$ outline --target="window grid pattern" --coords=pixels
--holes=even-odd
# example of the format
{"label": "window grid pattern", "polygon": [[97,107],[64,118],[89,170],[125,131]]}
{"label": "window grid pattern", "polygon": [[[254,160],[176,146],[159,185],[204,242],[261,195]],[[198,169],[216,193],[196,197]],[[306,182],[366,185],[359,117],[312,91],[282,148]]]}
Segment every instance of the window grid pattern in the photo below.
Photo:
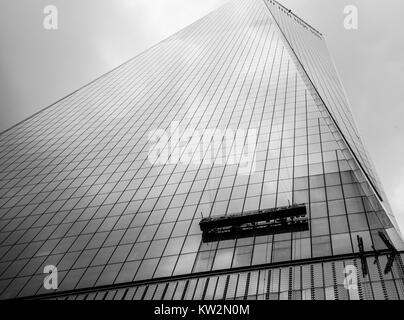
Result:
{"label": "window grid pattern", "polygon": [[[293,53],[299,61],[310,79],[309,81],[311,86],[315,87],[316,95],[326,104],[334,120],[336,121],[348,144],[352,149],[366,175],[366,179],[363,175],[362,171],[358,168],[357,172],[359,180],[370,180],[371,184],[382,198],[386,213],[396,229],[399,229],[379,179],[377,173],[360,136],[348,101],[343,87],[340,80],[333,61],[329,53],[324,39],[321,34],[306,25],[301,23],[299,19],[276,1],[270,0],[265,0],[271,13],[278,23],[286,39],[290,45],[294,49]],[[366,188],[372,188],[369,184]],[[381,201],[378,197],[377,202]],[[368,193],[375,193],[371,191]]]}
{"label": "window grid pattern", "polygon": [[[60,291],[146,280],[172,276],[358,252],[357,235],[362,236],[366,251],[385,249],[376,232],[391,226],[375,197],[358,178],[352,156],[325,107],[319,104],[264,2],[237,0],[224,6],[39,113],[0,135],[0,298],[31,296],[48,292],[43,287],[44,265],[57,265]],[[293,203],[305,203],[309,214],[310,226],[308,231],[206,243],[201,243],[200,218],[284,206]],[[258,273],[244,273],[216,278],[154,286],[143,292],[133,291],[134,299],[148,299],[160,294],[178,299],[189,297],[190,288],[196,289],[193,297],[215,297],[218,289],[226,288],[226,299],[250,296],[250,285],[259,284]],[[311,268],[296,274],[291,268],[286,275],[275,269],[267,275],[280,280],[268,282],[265,299],[274,297],[269,290],[278,290],[295,278],[316,280],[317,271]],[[241,164],[231,161],[234,150],[240,146],[255,162],[246,175]],[[165,142],[154,129],[189,131],[191,139],[176,139],[172,133]],[[170,152],[164,162],[160,147],[171,145],[180,155]],[[215,133],[231,133],[226,139],[215,140]],[[180,162],[174,160],[185,155],[196,161]],[[288,298],[304,293],[284,291]],[[115,298],[111,291],[101,298]],[[237,130],[245,132],[245,136],[237,136]],[[184,294],[176,293],[178,284]],[[250,149],[251,135],[255,141]],[[318,294],[310,288],[311,296]]]}

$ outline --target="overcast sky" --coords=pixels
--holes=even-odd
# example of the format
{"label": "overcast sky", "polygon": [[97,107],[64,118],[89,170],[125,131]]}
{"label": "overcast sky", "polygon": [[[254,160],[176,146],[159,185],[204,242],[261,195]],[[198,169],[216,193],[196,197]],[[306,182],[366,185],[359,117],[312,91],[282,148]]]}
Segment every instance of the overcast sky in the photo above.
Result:
{"label": "overcast sky", "polygon": [[[226,0],[30,0],[0,0],[0,131],[4,130],[78,88],[225,3]],[[404,23],[402,17],[404,10],[404,0],[282,0],[283,4],[322,32],[325,36],[346,90],[362,136],[373,160],[402,230],[404,230],[404,155],[403,143],[404,133],[404,105],[403,101],[404,77]],[[59,17],[59,29],[50,31],[43,28],[44,7],[50,4],[57,6]],[[343,26],[345,5],[356,5],[359,11],[359,30],[346,30]]]}

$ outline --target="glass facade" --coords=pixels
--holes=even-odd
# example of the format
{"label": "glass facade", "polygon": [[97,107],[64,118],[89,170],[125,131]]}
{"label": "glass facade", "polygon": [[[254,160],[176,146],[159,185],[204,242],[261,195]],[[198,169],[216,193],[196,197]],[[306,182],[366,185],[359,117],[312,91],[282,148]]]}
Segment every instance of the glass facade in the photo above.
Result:
{"label": "glass facade", "polygon": [[[54,294],[73,299],[224,299],[247,298],[270,299],[398,299],[404,297],[401,255],[396,255],[391,273],[383,274],[388,247],[378,234],[383,231],[398,251],[404,248],[395,220],[359,136],[340,82],[327,52],[322,35],[276,2],[264,0],[234,0],[82,88],[0,135],[0,298],[40,296],[51,292],[43,287],[45,265],[54,265],[58,271],[58,288]],[[305,203],[309,220],[309,230],[202,243],[201,218],[223,216],[286,206]],[[348,264],[358,268],[358,288],[356,293],[343,287],[344,269]],[[381,253],[377,264],[369,263],[369,274],[361,278],[361,256]],[[112,287],[102,292],[96,287]],[[357,240],[363,239],[363,251]]]}
{"label": "glass facade", "polygon": [[171,300],[400,300],[404,298],[404,285],[398,269],[394,268],[389,276],[383,276],[381,264],[386,263],[387,257],[382,255],[376,265],[373,258],[367,258],[367,262],[371,267],[368,275],[357,274],[357,288],[347,289],[342,276],[345,267],[352,265],[359,268],[361,262],[357,259],[344,259],[337,261],[255,270],[248,272],[242,272],[201,277],[164,282],[152,283],[146,285],[128,286],[107,290],[99,290],[95,292],[85,292],[61,295],[52,299],[65,300],[146,300],[156,299]]}

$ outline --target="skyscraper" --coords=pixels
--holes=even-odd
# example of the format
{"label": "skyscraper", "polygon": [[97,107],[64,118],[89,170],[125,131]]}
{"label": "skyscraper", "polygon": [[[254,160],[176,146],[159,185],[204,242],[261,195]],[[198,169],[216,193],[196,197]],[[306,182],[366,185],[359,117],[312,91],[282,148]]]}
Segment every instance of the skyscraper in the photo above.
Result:
{"label": "skyscraper", "polygon": [[0,295],[1,299],[22,297],[73,299],[404,299],[403,243],[392,211],[356,128],[350,107],[321,33],[274,0],[234,0],[0,135]]}

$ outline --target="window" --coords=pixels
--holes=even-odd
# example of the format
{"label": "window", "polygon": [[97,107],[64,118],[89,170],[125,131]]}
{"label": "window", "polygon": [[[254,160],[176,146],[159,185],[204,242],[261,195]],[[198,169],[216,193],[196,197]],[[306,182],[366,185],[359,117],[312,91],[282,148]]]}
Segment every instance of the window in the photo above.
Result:
{"label": "window", "polygon": [[273,243],[272,263],[273,262],[277,262],[290,260],[291,256],[291,241],[278,241]]}
{"label": "window", "polygon": [[348,215],[349,223],[349,224],[351,231],[358,231],[367,230],[368,228],[366,217],[364,213],[362,214],[352,214]]}
{"label": "window", "polygon": [[178,217],[181,210],[181,208],[171,208],[167,210],[162,221],[165,223],[168,222],[176,221]]}
{"label": "window", "polygon": [[332,201],[333,200],[342,199],[343,197],[342,190],[340,186],[331,186],[326,188],[327,190],[327,196],[328,200]]}
{"label": "window", "polygon": [[134,280],[140,280],[147,279],[151,278],[154,273],[155,270],[159,259],[146,259],[148,260],[143,260],[139,268],[135,278]]}
{"label": "window", "polygon": [[329,231],[328,218],[321,218],[319,219],[312,219],[311,222],[311,226],[312,236],[317,236],[329,234]]}
{"label": "window", "polygon": [[254,265],[259,264],[270,263],[271,258],[272,244],[273,243],[264,243],[260,244],[255,244],[254,247],[252,264]]}
{"label": "window", "polygon": [[340,184],[340,180],[339,175],[338,173],[330,173],[325,175],[326,185],[329,186],[339,185]]}
{"label": "window", "polygon": [[249,266],[251,263],[251,259],[253,248],[253,246],[243,246],[241,247],[236,247],[234,254],[233,263],[232,267],[236,267]]}
{"label": "window", "polygon": [[177,260],[177,256],[170,256],[166,257],[162,257],[156,270],[155,277],[164,277],[171,276],[173,270],[176,262]]}
{"label": "window", "polygon": [[301,238],[303,239],[299,239],[293,240],[292,247],[293,259],[306,259],[311,257],[311,249],[310,238]]}
{"label": "window", "polygon": [[152,241],[149,247],[146,255],[145,258],[156,258],[161,256],[167,242],[166,238],[165,240],[156,240]]}
{"label": "window", "polygon": [[180,237],[178,238],[170,238],[164,252],[164,256],[177,254],[181,251],[182,245],[184,241],[184,237]]}
{"label": "window", "polygon": [[347,232],[342,234],[338,234],[332,235],[332,243],[333,251],[334,255],[351,253],[352,251],[352,247],[351,243],[350,236]]}
{"label": "window", "polygon": [[351,199],[346,199],[347,212],[350,213],[359,213],[364,211],[362,200],[361,198],[349,198]]}
{"label": "window", "polygon": [[313,237],[312,240],[312,245],[313,257],[315,257],[326,256],[331,255],[331,250],[330,237],[328,236],[322,236],[320,237]]}
{"label": "window", "polygon": [[345,209],[345,205],[343,200],[337,200],[335,201],[329,201],[328,203],[329,211],[329,215],[331,216],[342,215],[346,214]]}
{"label": "window", "polygon": [[309,177],[310,185],[311,188],[317,188],[324,187],[324,175],[320,174],[320,175],[311,176]]}
{"label": "window", "polygon": [[178,221],[175,226],[173,232],[171,236],[174,237],[186,235],[189,228],[189,226],[191,222],[190,220],[185,220],[187,221]]}
{"label": "window", "polygon": [[198,253],[193,271],[195,272],[199,272],[208,271],[211,269],[213,261],[215,255],[215,251],[204,251]]}
{"label": "window", "polygon": [[186,253],[197,252],[201,241],[201,237],[198,235],[193,235],[186,237],[186,239],[184,245],[182,249],[182,253]]}
{"label": "window", "polygon": [[232,248],[226,248],[224,249],[218,249],[216,253],[213,265],[213,270],[224,269],[230,268],[233,256],[233,253],[234,249]]}
{"label": "window", "polygon": [[325,201],[325,192],[324,188],[317,188],[313,189],[310,189],[310,198],[312,202],[318,202]]}
{"label": "window", "polygon": [[141,232],[138,239],[137,240],[138,242],[147,241],[151,240],[153,237],[158,226],[159,225],[153,225],[151,226],[145,226]]}
{"label": "window", "polygon": [[325,202],[320,202],[316,203],[312,203],[310,207],[311,207],[310,214],[311,212],[311,217],[312,219],[324,217],[327,217],[327,203]]}
{"label": "window", "polygon": [[348,223],[347,219],[345,215],[339,215],[341,216],[330,217],[330,219],[331,233],[336,234],[341,233],[345,233],[349,231],[348,228]]}
{"label": "window", "polygon": [[115,248],[116,247],[108,247],[106,248],[101,248],[94,259],[91,264],[93,266],[99,265],[103,265],[107,263],[113,252]]}

